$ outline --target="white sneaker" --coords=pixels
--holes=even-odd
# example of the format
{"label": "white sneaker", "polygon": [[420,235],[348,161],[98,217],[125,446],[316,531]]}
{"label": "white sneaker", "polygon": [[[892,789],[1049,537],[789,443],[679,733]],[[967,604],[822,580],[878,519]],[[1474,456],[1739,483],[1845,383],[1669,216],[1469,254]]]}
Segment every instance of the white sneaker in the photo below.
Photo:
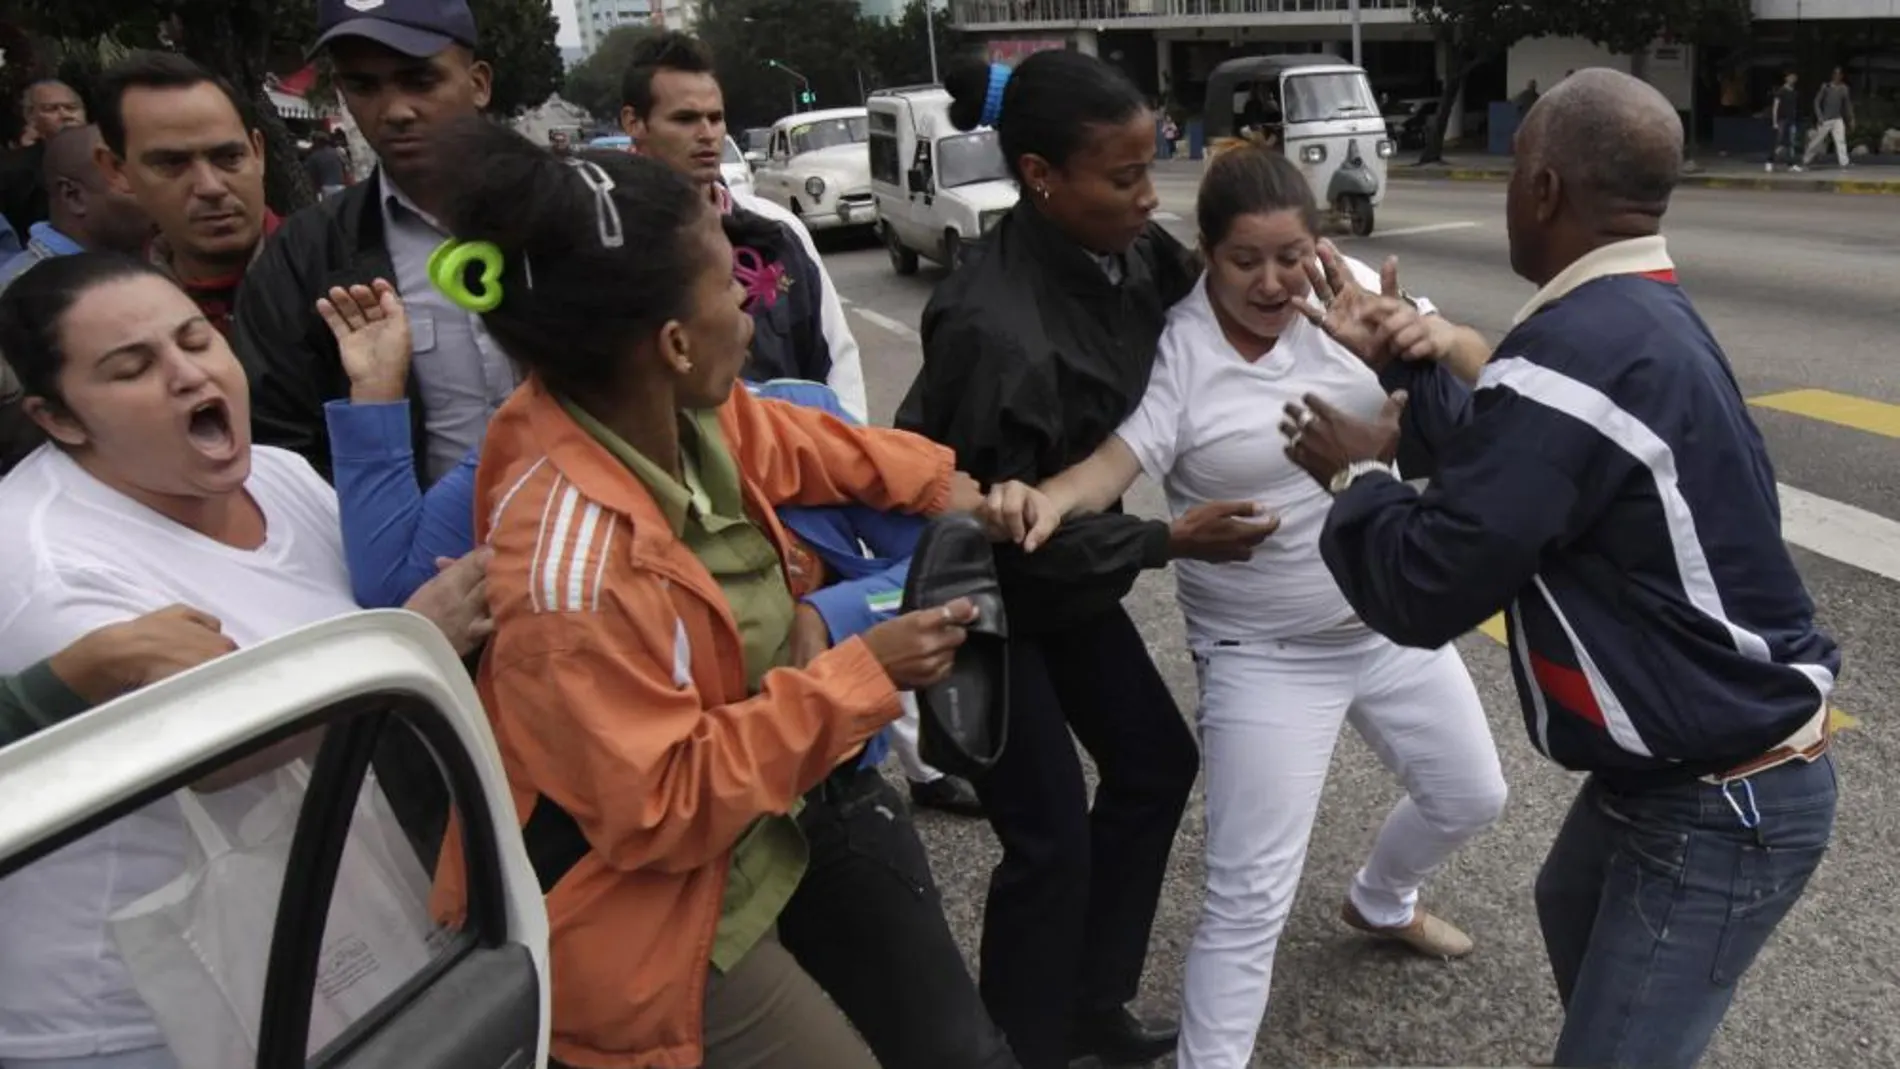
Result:
{"label": "white sneaker", "polygon": [[1774,173],[1774,164],[1771,162],[1765,165],[1765,172],[1770,173]]}
{"label": "white sneaker", "polygon": [[1805,168],[1801,165],[1792,165],[1790,168],[1791,172],[1796,173],[1803,173]]}

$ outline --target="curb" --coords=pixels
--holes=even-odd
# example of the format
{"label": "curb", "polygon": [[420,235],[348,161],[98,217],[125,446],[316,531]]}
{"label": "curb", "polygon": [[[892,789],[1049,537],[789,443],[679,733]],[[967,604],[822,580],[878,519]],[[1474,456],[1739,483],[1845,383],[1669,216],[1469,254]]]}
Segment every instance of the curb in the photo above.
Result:
{"label": "curb", "polygon": [[[1900,195],[1900,179],[1779,179],[1729,175],[1690,174],[1681,176],[1678,188],[1736,189],[1754,191],[1782,191],[1860,195]],[[1511,172],[1494,169],[1454,168],[1408,168],[1388,173],[1388,180],[1434,182],[1450,181],[1499,183],[1508,181]]]}

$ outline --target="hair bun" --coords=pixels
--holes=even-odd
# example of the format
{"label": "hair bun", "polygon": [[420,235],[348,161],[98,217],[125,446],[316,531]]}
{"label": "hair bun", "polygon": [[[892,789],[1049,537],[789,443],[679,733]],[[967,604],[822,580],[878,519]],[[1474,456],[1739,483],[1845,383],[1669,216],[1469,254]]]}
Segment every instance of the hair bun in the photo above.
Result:
{"label": "hair bun", "polygon": [[949,114],[950,121],[958,130],[969,131],[981,127],[990,88],[991,65],[979,57],[967,57],[954,62],[944,73],[942,85],[952,98]]}

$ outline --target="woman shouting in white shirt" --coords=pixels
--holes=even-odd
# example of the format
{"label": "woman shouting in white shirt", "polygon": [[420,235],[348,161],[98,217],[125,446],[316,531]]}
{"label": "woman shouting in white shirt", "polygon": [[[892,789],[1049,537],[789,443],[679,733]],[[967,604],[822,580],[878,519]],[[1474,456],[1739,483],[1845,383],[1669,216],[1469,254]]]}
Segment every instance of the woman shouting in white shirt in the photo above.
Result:
{"label": "woman shouting in white shirt", "polygon": [[[1065,516],[1108,506],[1143,472],[1163,483],[1174,516],[1209,501],[1255,501],[1278,528],[1246,562],[1177,562],[1178,595],[1200,679],[1199,725],[1206,769],[1207,895],[1186,968],[1180,1064],[1184,1069],[1246,1067],[1266,1008],[1274,954],[1294,896],[1340,726],[1349,720],[1407,789],[1346,891],[1344,923],[1432,956],[1454,958],[1473,949],[1466,934],[1417,905],[1421,885],[1453,852],[1497,820],[1507,791],[1479,697],[1455,648],[1405,649],[1373,632],[1355,617],[1321,559],[1318,539],[1332,498],[1285,455],[1279,427],[1286,406],[1314,396],[1361,418],[1395,414],[1404,401],[1387,390],[1444,391],[1406,417],[1402,460],[1409,478],[1430,473],[1433,443],[1450,429],[1418,424],[1457,413],[1469,400],[1456,372],[1481,355],[1482,341],[1434,317],[1378,275],[1321,247],[1310,193],[1300,172],[1280,154],[1242,148],[1223,155],[1209,169],[1199,196],[1198,220],[1209,269],[1197,290],[1172,310],[1147,391],[1136,411],[1090,458],[1034,489],[1011,483],[992,491],[988,519],[1035,548]],[[1329,311],[1302,312],[1318,281],[1322,299],[1340,290]],[[1340,285],[1328,285],[1314,260],[1323,255]]]}

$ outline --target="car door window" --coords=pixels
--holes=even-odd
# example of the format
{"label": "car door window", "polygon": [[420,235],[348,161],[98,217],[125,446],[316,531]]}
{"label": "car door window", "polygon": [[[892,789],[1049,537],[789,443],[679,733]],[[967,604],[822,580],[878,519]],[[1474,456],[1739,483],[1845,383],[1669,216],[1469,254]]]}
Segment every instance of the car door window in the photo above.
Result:
{"label": "car door window", "polygon": [[[525,857],[506,862],[493,813],[512,827],[512,803],[478,771],[492,753],[471,752],[466,722],[480,717],[417,693],[383,690],[332,700],[265,733],[205,754],[176,745],[180,711],[215,718],[222,706],[214,689],[164,702],[159,695],[192,684],[185,677],[89,714],[0,754],[0,776],[23,792],[35,782],[52,816],[0,822],[0,1025],[0,1067],[28,1051],[82,1054],[110,1041],[120,1050],[144,1047],[155,1065],[194,1069],[304,1066],[424,1069],[535,1066],[542,1029],[539,970],[518,929]],[[171,755],[142,763],[125,743],[140,738]],[[269,643],[216,665],[227,674],[268,653]],[[45,785],[88,773],[85,785],[52,797]],[[0,803],[18,812],[32,796],[0,789]],[[508,866],[516,871],[514,900],[504,888]]]}

